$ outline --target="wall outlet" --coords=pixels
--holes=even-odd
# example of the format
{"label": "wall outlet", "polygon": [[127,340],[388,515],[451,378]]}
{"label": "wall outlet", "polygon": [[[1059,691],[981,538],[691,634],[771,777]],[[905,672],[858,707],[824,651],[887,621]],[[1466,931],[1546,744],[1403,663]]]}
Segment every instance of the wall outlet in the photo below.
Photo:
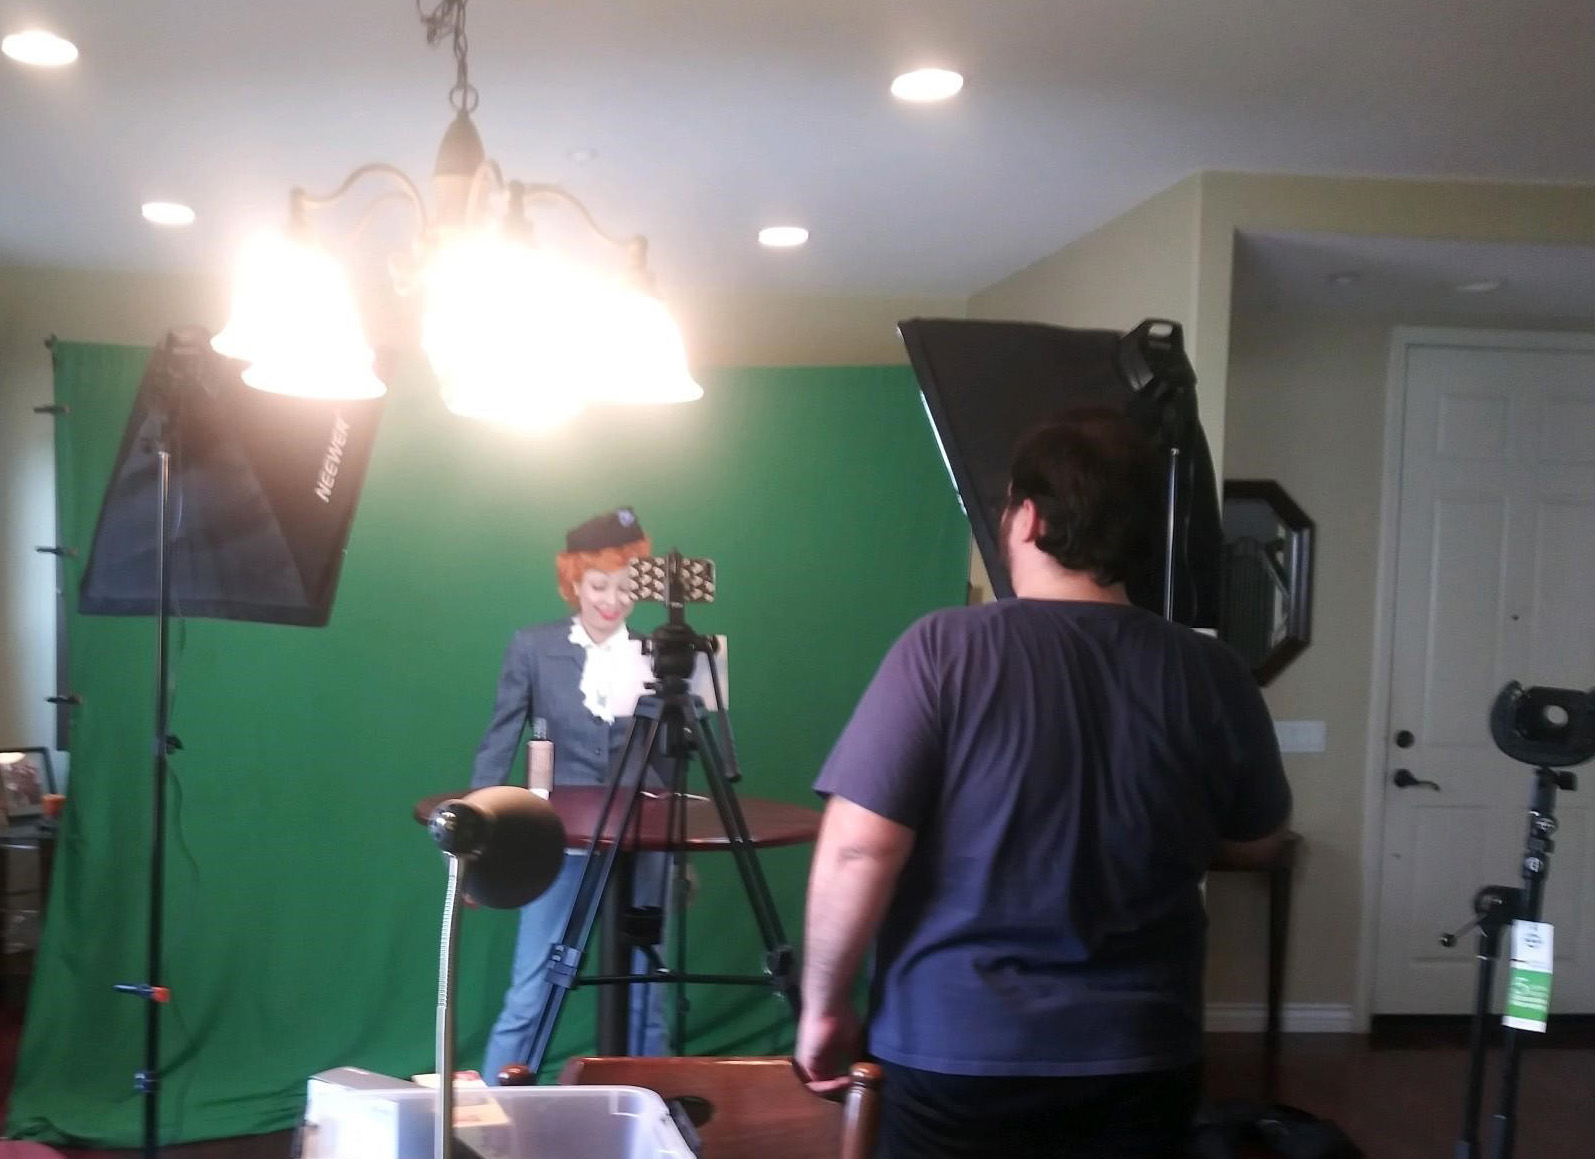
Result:
{"label": "wall outlet", "polygon": [[1276,721],[1274,726],[1281,753],[1320,753],[1325,751],[1327,736],[1326,722],[1321,721]]}

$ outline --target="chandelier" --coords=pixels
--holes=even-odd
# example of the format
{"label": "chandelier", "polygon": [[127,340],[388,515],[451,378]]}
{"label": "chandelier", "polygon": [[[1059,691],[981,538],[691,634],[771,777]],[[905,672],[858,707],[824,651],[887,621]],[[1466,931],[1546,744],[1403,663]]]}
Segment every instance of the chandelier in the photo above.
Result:
{"label": "chandelier", "polygon": [[[556,424],[591,403],[690,402],[704,393],[690,375],[679,327],[654,291],[644,237],[620,238],[604,231],[582,202],[559,186],[506,180],[497,163],[488,158],[472,118],[480,97],[469,79],[465,0],[438,0],[430,10],[415,0],[430,45],[451,41],[457,77],[448,97],[456,115],[444,135],[433,171],[431,209],[415,182],[395,166],[376,162],[357,167],[333,192],[320,196],[292,189],[286,230],[249,242],[240,261],[229,320],[211,344],[220,354],[249,363],[242,377],[251,387],[277,393],[335,399],[380,397],[387,389],[373,371],[374,353],[363,331],[350,279],[313,228],[314,213],[339,203],[369,178],[391,186],[368,203],[348,240],[357,240],[379,209],[396,199],[413,210],[414,232],[407,249],[388,255],[387,268],[395,291],[422,301],[420,340],[450,411],[534,430]],[[573,259],[544,244],[534,228],[533,210],[546,207],[568,214],[612,260],[608,266]]]}

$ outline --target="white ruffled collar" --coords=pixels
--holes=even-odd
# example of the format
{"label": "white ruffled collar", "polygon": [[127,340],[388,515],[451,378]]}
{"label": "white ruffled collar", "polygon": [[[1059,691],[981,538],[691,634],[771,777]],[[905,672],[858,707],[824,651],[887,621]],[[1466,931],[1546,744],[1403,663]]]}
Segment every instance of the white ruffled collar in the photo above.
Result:
{"label": "white ruffled collar", "polygon": [[616,718],[614,702],[618,684],[628,669],[630,659],[639,654],[639,648],[622,625],[602,643],[594,642],[578,615],[573,617],[569,641],[583,649],[585,659],[580,687],[586,707],[595,717],[612,724]]}

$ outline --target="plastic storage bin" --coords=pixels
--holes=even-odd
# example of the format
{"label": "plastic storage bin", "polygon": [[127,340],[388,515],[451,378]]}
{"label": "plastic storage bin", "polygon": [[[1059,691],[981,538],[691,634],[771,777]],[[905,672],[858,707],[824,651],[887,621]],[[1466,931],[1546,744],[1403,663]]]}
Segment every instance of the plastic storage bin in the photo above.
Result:
{"label": "plastic storage bin", "polygon": [[[550,1086],[457,1090],[455,1138],[485,1159],[694,1159],[658,1093],[636,1087]],[[345,1091],[332,1112],[322,1114],[319,1122],[306,1124],[300,1149],[304,1159],[432,1159],[436,1091],[412,1086],[385,1090]],[[456,1147],[456,1159],[466,1159],[470,1152]]]}

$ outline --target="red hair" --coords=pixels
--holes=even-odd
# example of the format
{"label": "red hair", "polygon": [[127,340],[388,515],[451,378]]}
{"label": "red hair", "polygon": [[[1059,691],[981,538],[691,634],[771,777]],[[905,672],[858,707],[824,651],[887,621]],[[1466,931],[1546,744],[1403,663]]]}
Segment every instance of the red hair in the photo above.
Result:
{"label": "red hair", "polygon": [[645,536],[628,543],[593,551],[560,552],[555,555],[555,568],[559,594],[573,608],[579,606],[577,589],[585,573],[590,570],[612,572],[623,568],[633,559],[651,554],[650,540]]}

